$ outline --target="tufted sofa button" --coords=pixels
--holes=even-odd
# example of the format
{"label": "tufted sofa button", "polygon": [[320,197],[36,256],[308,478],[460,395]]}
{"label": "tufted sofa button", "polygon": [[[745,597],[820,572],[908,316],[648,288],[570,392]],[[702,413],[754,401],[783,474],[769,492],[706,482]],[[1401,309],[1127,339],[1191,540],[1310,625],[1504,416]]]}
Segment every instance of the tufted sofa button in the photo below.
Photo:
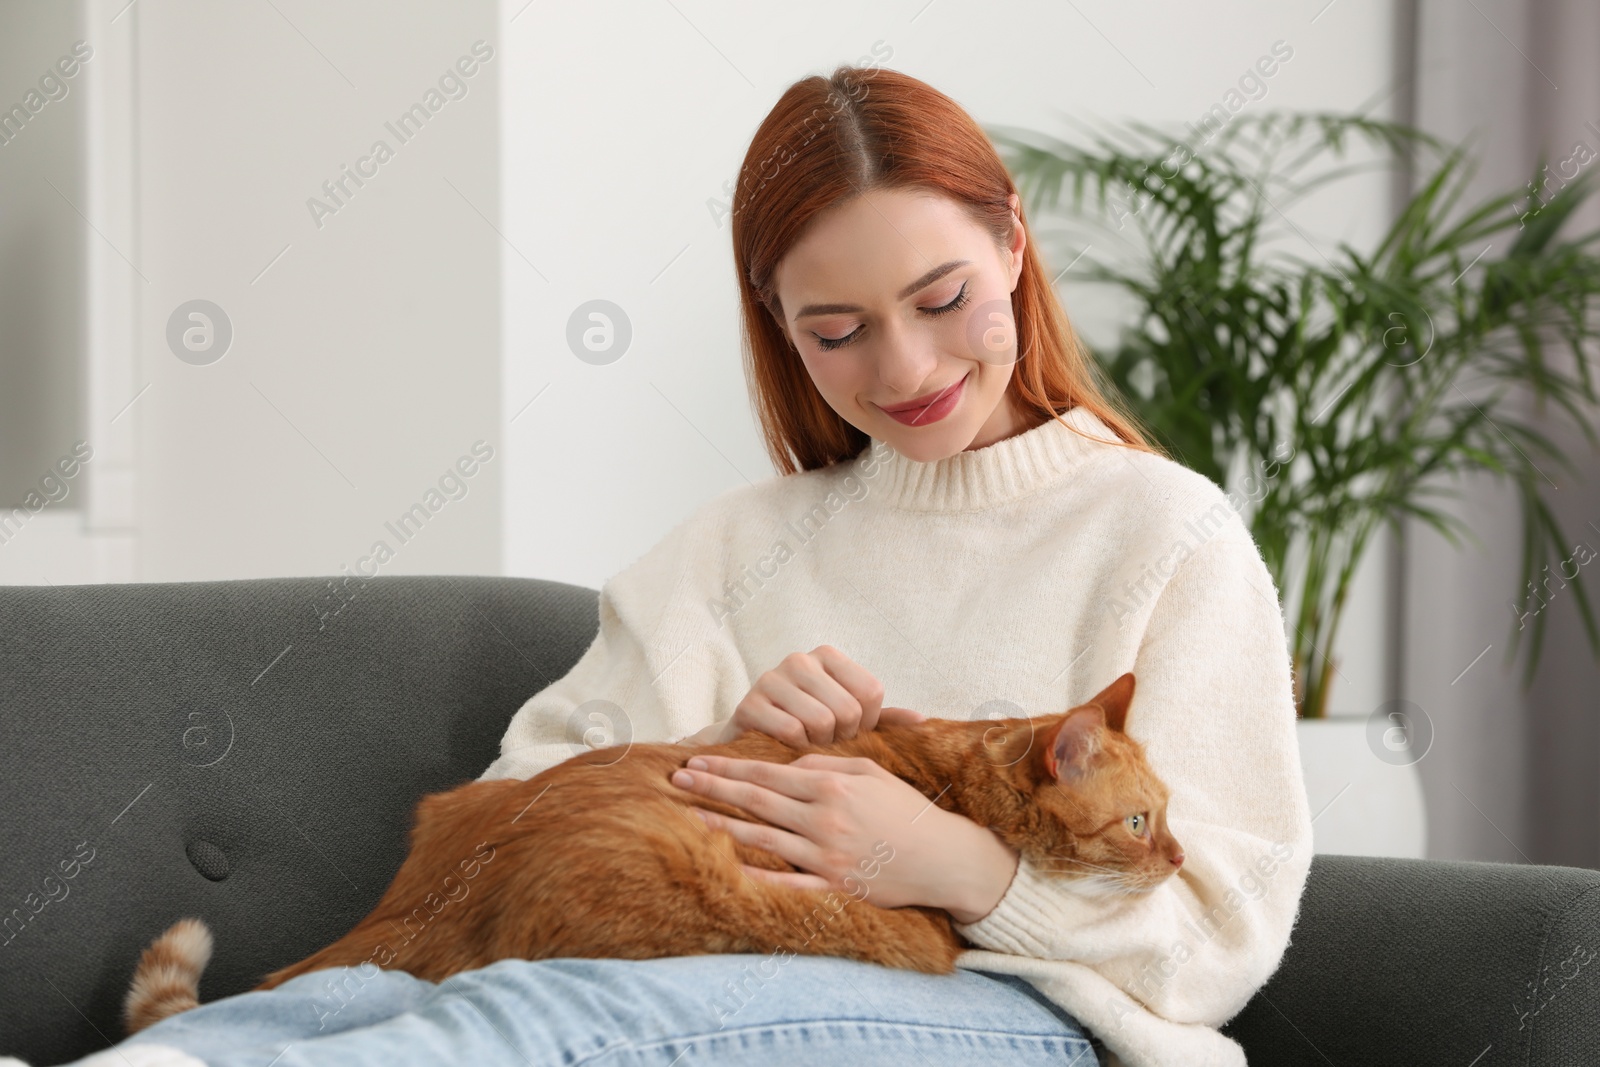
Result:
{"label": "tufted sofa button", "polygon": [[196,840],[186,846],[186,853],[192,864],[203,876],[212,881],[220,881],[229,876],[230,868],[226,853],[217,845],[201,840]]}

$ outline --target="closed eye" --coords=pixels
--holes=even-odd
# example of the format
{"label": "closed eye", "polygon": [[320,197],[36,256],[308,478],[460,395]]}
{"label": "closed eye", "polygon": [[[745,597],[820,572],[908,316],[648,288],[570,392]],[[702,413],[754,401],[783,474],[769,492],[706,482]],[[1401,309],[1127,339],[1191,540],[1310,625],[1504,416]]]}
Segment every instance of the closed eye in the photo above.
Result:
{"label": "closed eye", "polygon": [[[968,282],[963,282],[960,290],[956,296],[946,304],[931,308],[920,308],[920,310],[930,317],[935,317],[959,310],[966,305],[969,299]],[[827,338],[813,333],[821,349],[828,352],[855,342],[864,326],[859,326],[850,333],[839,338]]]}

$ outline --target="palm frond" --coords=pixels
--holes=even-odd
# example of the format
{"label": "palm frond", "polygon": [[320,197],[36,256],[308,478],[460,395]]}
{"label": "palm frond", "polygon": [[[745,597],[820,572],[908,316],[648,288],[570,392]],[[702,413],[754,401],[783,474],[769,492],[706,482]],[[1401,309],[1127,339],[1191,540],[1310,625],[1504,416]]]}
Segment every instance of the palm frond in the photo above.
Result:
{"label": "palm frond", "polygon": [[[1460,477],[1482,471],[1516,486],[1523,520],[1522,583],[1526,587],[1568,543],[1544,497],[1552,474],[1573,465],[1544,428],[1555,413],[1600,449],[1600,399],[1590,365],[1600,309],[1600,231],[1568,237],[1568,223],[1599,181],[1588,171],[1537,202],[1518,189],[1465,202],[1477,165],[1469,145],[1452,145],[1420,130],[1364,115],[1267,111],[1240,115],[1207,137],[1180,136],[1143,121],[1092,126],[1072,119],[1073,142],[1010,126],[990,130],[1031,213],[1099,226],[1127,256],[1098,262],[1073,280],[1118,288],[1138,309],[1099,361],[1105,378],[1127,397],[1165,449],[1223,487],[1238,470],[1278,472],[1250,502],[1249,526],[1279,588],[1296,596],[1289,627],[1302,715],[1322,715],[1337,671],[1329,656],[1356,568],[1379,524],[1425,523],[1456,546],[1477,536],[1458,516],[1433,502],[1455,498]],[[1364,251],[1343,242],[1302,256],[1286,237],[1309,239],[1286,212],[1309,196],[1404,157],[1416,164],[1416,188],[1373,246]],[[1592,646],[1600,656],[1600,632],[1579,573],[1568,582]],[[1532,678],[1545,620],[1533,615],[1524,683]],[[1285,572],[1294,559],[1305,569],[1295,591]],[[1293,447],[1293,462],[1270,466],[1285,443]],[[1538,425],[1512,401],[1538,406]]]}

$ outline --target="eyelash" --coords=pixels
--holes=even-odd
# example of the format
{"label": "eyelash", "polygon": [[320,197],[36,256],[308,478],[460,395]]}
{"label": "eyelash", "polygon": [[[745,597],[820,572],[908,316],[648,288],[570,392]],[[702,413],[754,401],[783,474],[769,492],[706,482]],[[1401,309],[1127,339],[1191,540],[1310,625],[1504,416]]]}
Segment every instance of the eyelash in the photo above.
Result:
{"label": "eyelash", "polygon": [[[964,282],[956,297],[946,304],[935,308],[927,308],[919,309],[932,316],[937,316],[960,310],[968,301],[968,283]],[[850,344],[861,327],[857,327],[852,333],[841,338],[826,338],[813,334],[822,350],[830,351]]]}

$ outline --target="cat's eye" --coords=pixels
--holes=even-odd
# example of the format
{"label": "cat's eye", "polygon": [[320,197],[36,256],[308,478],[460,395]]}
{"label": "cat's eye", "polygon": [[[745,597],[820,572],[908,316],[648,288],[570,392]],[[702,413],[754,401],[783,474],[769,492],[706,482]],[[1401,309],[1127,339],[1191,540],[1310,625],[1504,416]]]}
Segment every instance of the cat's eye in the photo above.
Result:
{"label": "cat's eye", "polygon": [[1137,837],[1142,837],[1147,833],[1148,827],[1147,813],[1138,813],[1127,817],[1125,822],[1132,834]]}

